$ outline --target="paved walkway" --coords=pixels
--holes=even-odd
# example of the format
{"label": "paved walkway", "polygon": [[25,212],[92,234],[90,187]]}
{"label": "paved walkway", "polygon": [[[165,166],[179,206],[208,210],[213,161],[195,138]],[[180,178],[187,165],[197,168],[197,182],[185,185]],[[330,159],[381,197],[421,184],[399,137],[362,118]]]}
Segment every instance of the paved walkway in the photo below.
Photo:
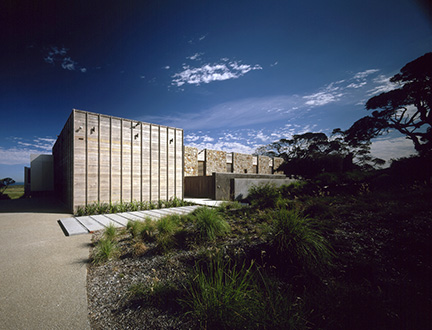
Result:
{"label": "paved walkway", "polygon": [[159,209],[111,214],[98,215],[74,217],[63,218],[58,221],[66,236],[85,234],[104,229],[111,224],[117,227],[123,227],[127,225],[128,221],[144,220],[145,218],[158,219],[164,216],[172,214],[187,214],[192,212],[200,206],[195,205],[193,206],[177,207],[171,208]]}
{"label": "paved walkway", "polygon": [[87,268],[91,235],[86,235],[71,237],[65,237],[58,225],[57,220],[71,215],[64,212],[60,205],[55,203],[50,199],[34,199],[25,200],[0,200],[0,329],[90,329],[88,319],[86,282]]}

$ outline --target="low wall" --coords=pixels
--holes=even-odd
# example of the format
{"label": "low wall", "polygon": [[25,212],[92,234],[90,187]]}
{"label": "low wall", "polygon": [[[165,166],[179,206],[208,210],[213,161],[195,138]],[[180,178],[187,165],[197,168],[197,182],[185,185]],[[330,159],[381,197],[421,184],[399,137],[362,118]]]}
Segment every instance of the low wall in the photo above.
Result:
{"label": "low wall", "polygon": [[[271,184],[279,187],[285,184],[287,185],[298,180],[292,179],[285,178],[277,179],[271,178],[273,179],[251,178],[234,178],[234,200],[241,200],[247,197],[250,187],[254,186],[258,186],[267,184]],[[273,177],[276,175],[272,175]]]}
{"label": "low wall", "polygon": [[286,175],[277,175],[249,174],[227,173],[213,173],[215,191],[214,195],[214,199],[219,200],[234,200],[235,196],[235,180],[242,179],[257,180],[262,179],[266,179],[273,182],[276,182],[280,180],[286,180]]}

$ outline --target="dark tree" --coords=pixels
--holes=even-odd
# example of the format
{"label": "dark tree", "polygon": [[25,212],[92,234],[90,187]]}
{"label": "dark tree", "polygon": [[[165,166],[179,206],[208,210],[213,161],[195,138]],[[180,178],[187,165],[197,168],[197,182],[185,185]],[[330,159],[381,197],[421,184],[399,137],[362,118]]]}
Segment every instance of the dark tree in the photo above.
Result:
{"label": "dark tree", "polygon": [[366,110],[374,110],[371,116],[367,116],[357,121],[345,132],[347,141],[353,145],[370,141],[371,139],[389,131],[393,129],[398,131],[413,141],[416,151],[423,156],[431,156],[432,144],[432,116],[431,112],[432,100],[432,53],[428,53],[403,66],[399,73],[392,77],[390,81],[399,85],[400,87],[373,97],[366,102]]}
{"label": "dark tree", "polygon": [[257,149],[256,154],[267,155],[272,157],[276,156],[284,158],[284,170],[286,174],[292,174],[312,177],[323,172],[338,172],[347,171],[357,167],[366,167],[368,162],[381,165],[384,161],[374,158],[369,155],[369,144],[365,143],[359,144],[355,147],[348,145],[344,140],[343,132],[335,130],[333,137],[329,139],[326,134],[309,132],[304,134],[294,135],[292,139],[282,139]]}
{"label": "dark tree", "polygon": [[5,179],[0,179],[0,192],[1,194],[4,193],[4,192],[8,186],[13,184],[16,182],[11,178],[3,178]]}

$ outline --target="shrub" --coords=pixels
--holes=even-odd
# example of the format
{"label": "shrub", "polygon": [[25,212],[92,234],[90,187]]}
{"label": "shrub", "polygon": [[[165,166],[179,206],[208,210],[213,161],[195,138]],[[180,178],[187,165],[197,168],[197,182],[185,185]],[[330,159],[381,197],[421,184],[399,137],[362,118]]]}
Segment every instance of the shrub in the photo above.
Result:
{"label": "shrub", "polygon": [[98,214],[99,204],[100,203],[94,203],[86,205],[85,210],[85,215],[93,215]]}
{"label": "shrub", "polygon": [[235,328],[243,324],[248,320],[247,315],[248,309],[255,306],[250,300],[255,300],[256,291],[254,289],[252,279],[252,264],[247,268],[243,265],[240,271],[219,259],[209,263],[207,267],[203,269],[197,264],[195,265],[194,276],[186,283],[187,296],[180,300],[181,305],[187,310],[186,314],[191,314],[194,318],[199,320],[202,328]]}
{"label": "shrub", "polygon": [[169,215],[160,219],[156,222],[156,226],[158,233],[156,237],[156,241],[159,247],[165,252],[174,247],[176,242],[174,237],[175,233],[179,230],[180,216],[176,215]]}
{"label": "shrub", "polygon": [[279,190],[272,184],[265,184],[263,185],[254,185],[250,187],[248,194],[248,199],[251,203],[252,207],[261,209],[268,208],[274,208],[280,196]]}
{"label": "shrub", "polygon": [[115,237],[117,232],[116,229],[116,228],[111,222],[106,228],[104,232],[104,237],[110,240],[114,240]]}
{"label": "shrub", "polygon": [[110,213],[110,208],[111,210],[110,204],[106,203],[100,203],[102,204],[98,204],[98,208],[97,210],[98,214],[105,214]]}
{"label": "shrub", "polygon": [[229,233],[231,229],[228,223],[224,220],[219,212],[215,209],[210,208],[206,207],[201,207],[195,210],[191,216],[193,222],[196,230],[200,238],[204,240],[215,240],[219,236],[223,236]]}
{"label": "shrub", "polygon": [[133,221],[129,220],[126,227],[134,238],[136,238],[140,236],[142,232],[144,227],[144,223],[141,221]]}
{"label": "shrub", "polygon": [[279,189],[281,194],[283,198],[292,199],[304,195],[306,191],[307,182],[305,181],[296,181],[286,185],[282,185]]}
{"label": "shrub", "polygon": [[248,267],[244,261],[241,267],[226,261],[219,257],[202,267],[197,262],[192,276],[185,285],[186,291],[185,297],[178,300],[187,314],[191,315],[200,322],[200,327],[206,329],[295,329],[301,328],[302,319],[299,310],[299,306],[294,303],[293,295],[287,291],[282,293],[274,282],[268,279],[259,272],[255,271],[254,263],[252,261]]}
{"label": "shrub", "polygon": [[95,247],[93,257],[93,263],[99,264],[104,262],[110,259],[117,257],[119,251],[118,247],[116,243],[110,239],[106,238],[101,238],[103,239],[100,239]]}
{"label": "shrub", "polygon": [[326,264],[330,261],[332,254],[328,242],[315,227],[314,223],[308,218],[301,215],[298,210],[291,210],[281,209],[267,213],[272,219],[271,231],[272,243],[278,253],[281,253],[288,257],[292,262],[299,262],[303,267],[310,268],[320,267]]}
{"label": "shrub", "polygon": [[156,221],[153,220],[149,218],[145,218],[143,222],[141,222],[140,230],[140,234],[143,239],[149,241],[153,241],[155,237],[156,231]]}
{"label": "shrub", "polygon": [[233,210],[240,210],[245,208],[248,207],[242,204],[238,201],[223,201],[217,208],[217,210],[220,212],[225,212]]}

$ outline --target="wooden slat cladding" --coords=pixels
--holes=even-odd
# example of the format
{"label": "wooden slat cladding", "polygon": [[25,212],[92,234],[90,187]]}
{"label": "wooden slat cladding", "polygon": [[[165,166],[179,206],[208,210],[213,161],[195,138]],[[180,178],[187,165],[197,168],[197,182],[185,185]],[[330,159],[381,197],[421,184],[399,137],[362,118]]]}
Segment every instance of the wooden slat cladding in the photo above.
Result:
{"label": "wooden slat cladding", "polygon": [[57,190],[73,211],[79,206],[95,202],[106,203],[112,202],[151,201],[176,197],[183,198],[183,130],[82,111],[74,109],[53,149],[54,159],[56,165],[55,176]]}

